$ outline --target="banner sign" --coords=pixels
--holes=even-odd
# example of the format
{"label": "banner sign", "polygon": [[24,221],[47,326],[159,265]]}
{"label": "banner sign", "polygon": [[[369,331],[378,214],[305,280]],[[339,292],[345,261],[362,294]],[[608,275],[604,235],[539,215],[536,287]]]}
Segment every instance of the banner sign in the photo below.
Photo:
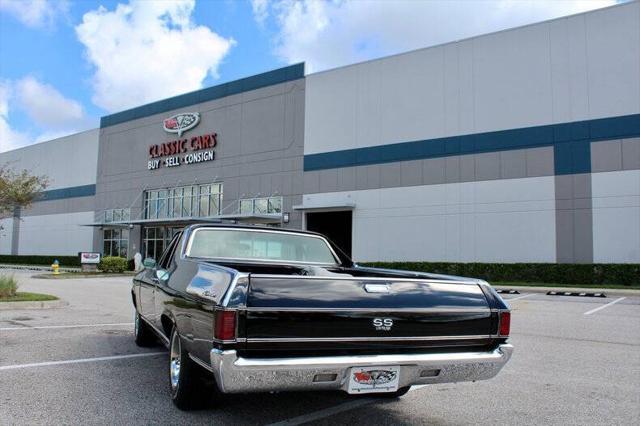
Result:
{"label": "banner sign", "polygon": [[100,257],[101,257],[100,253],[92,252],[80,252],[80,263],[83,264],[99,264],[100,262]]}

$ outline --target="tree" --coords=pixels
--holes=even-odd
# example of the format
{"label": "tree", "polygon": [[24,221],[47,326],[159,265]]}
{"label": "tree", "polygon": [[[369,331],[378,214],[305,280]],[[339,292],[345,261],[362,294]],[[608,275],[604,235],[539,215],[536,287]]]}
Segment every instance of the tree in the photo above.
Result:
{"label": "tree", "polygon": [[[28,170],[16,171],[6,164],[0,166],[0,220],[12,216],[16,208],[27,208],[37,199],[40,194],[48,185],[48,179],[45,175],[39,176],[31,174]],[[0,224],[0,230],[2,229]]]}

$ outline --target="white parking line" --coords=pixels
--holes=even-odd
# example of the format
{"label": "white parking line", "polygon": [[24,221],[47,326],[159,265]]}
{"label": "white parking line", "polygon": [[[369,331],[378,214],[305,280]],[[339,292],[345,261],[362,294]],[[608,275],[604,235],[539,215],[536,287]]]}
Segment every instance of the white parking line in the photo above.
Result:
{"label": "white parking line", "polygon": [[124,355],[90,358],[67,360],[44,362],[39,363],[19,364],[14,365],[0,366],[0,371],[38,367],[62,365],[67,364],[84,363],[106,361],[134,358],[155,356],[167,353],[165,352],[153,352],[151,353],[144,353]]}
{"label": "white parking line", "polygon": [[365,399],[360,399],[340,404],[332,407],[285,420],[280,422],[270,424],[267,426],[283,426],[298,425],[324,418],[347,411],[351,410],[358,407],[369,404],[378,400],[374,398],[367,398]]}
{"label": "white parking line", "polygon": [[42,326],[38,326],[12,327],[0,328],[0,331],[29,330],[50,329],[78,328],[93,327],[100,327],[123,326],[130,326],[134,323],[105,323],[103,324],[92,324],[70,325],[64,325]]}
{"label": "white parking line", "polygon": [[623,300],[627,298],[626,297],[622,297],[620,298],[615,300],[607,304],[601,306],[597,308],[591,310],[584,313],[584,315],[590,315],[596,312],[606,308]]}
{"label": "white parking line", "polygon": [[508,302],[522,299],[532,296],[536,293],[532,293],[530,294],[526,294],[518,297],[507,299],[504,300]]}

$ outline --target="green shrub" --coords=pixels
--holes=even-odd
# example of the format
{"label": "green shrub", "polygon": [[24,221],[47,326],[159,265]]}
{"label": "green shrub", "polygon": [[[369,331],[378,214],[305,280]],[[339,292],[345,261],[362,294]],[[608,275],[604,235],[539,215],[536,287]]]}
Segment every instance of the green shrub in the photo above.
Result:
{"label": "green shrub", "polygon": [[127,259],[120,257],[110,256],[106,256],[101,259],[98,269],[104,272],[111,273],[121,273],[126,271],[128,267]]}
{"label": "green shrub", "polygon": [[10,275],[0,275],[0,298],[6,298],[13,297],[17,294],[18,285],[17,281],[14,276]]}
{"label": "green shrub", "polygon": [[45,255],[0,255],[0,264],[29,265],[44,265],[48,266],[52,264],[54,260],[58,260],[61,267],[79,267],[80,265],[79,256],[67,256]]}
{"label": "green shrub", "polygon": [[564,284],[613,284],[640,287],[640,264],[564,264],[542,263],[466,263],[422,262],[369,262],[360,265],[367,266],[454,275],[484,279],[490,282],[526,282]]}

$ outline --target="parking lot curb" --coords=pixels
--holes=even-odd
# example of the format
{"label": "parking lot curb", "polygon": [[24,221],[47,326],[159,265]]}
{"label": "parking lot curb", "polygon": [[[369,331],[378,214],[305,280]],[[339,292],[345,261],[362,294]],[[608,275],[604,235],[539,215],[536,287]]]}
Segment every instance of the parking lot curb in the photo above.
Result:
{"label": "parking lot curb", "polygon": [[495,290],[504,289],[510,290],[517,288],[522,293],[537,293],[546,294],[549,292],[556,292],[561,293],[565,292],[580,293],[604,293],[609,296],[640,296],[640,289],[619,289],[597,288],[562,287],[546,287],[506,286],[494,286]]}
{"label": "parking lot curb", "polygon": [[603,292],[566,292],[550,291],[546,293],[547,295],[558,296],[562,296],[583,297],[594,297],[605,298],[607,297],[605,293]]}
{"label": "parking lot curb", "polygon": [[51,273],[47,273],[35,274],[30,277],[36,279],[62,280],[91,279],[106,278],[121,277],[128,277],[133,278],[135,275],[135,273],[126,273],[118,274],[120,273],[88,274],[84,274],[81,272],[66,272],[58,275],[54,275]]}
{"label": "parking lot curb", "polygon": [[5,310],[19,310],[26,309],[24,310],[39,309],[50,309],[63,307],[69,305],[66,301],[59,299],[60,300],[42,301],[27,301],[5,302],[0,302],[0,311]]}

